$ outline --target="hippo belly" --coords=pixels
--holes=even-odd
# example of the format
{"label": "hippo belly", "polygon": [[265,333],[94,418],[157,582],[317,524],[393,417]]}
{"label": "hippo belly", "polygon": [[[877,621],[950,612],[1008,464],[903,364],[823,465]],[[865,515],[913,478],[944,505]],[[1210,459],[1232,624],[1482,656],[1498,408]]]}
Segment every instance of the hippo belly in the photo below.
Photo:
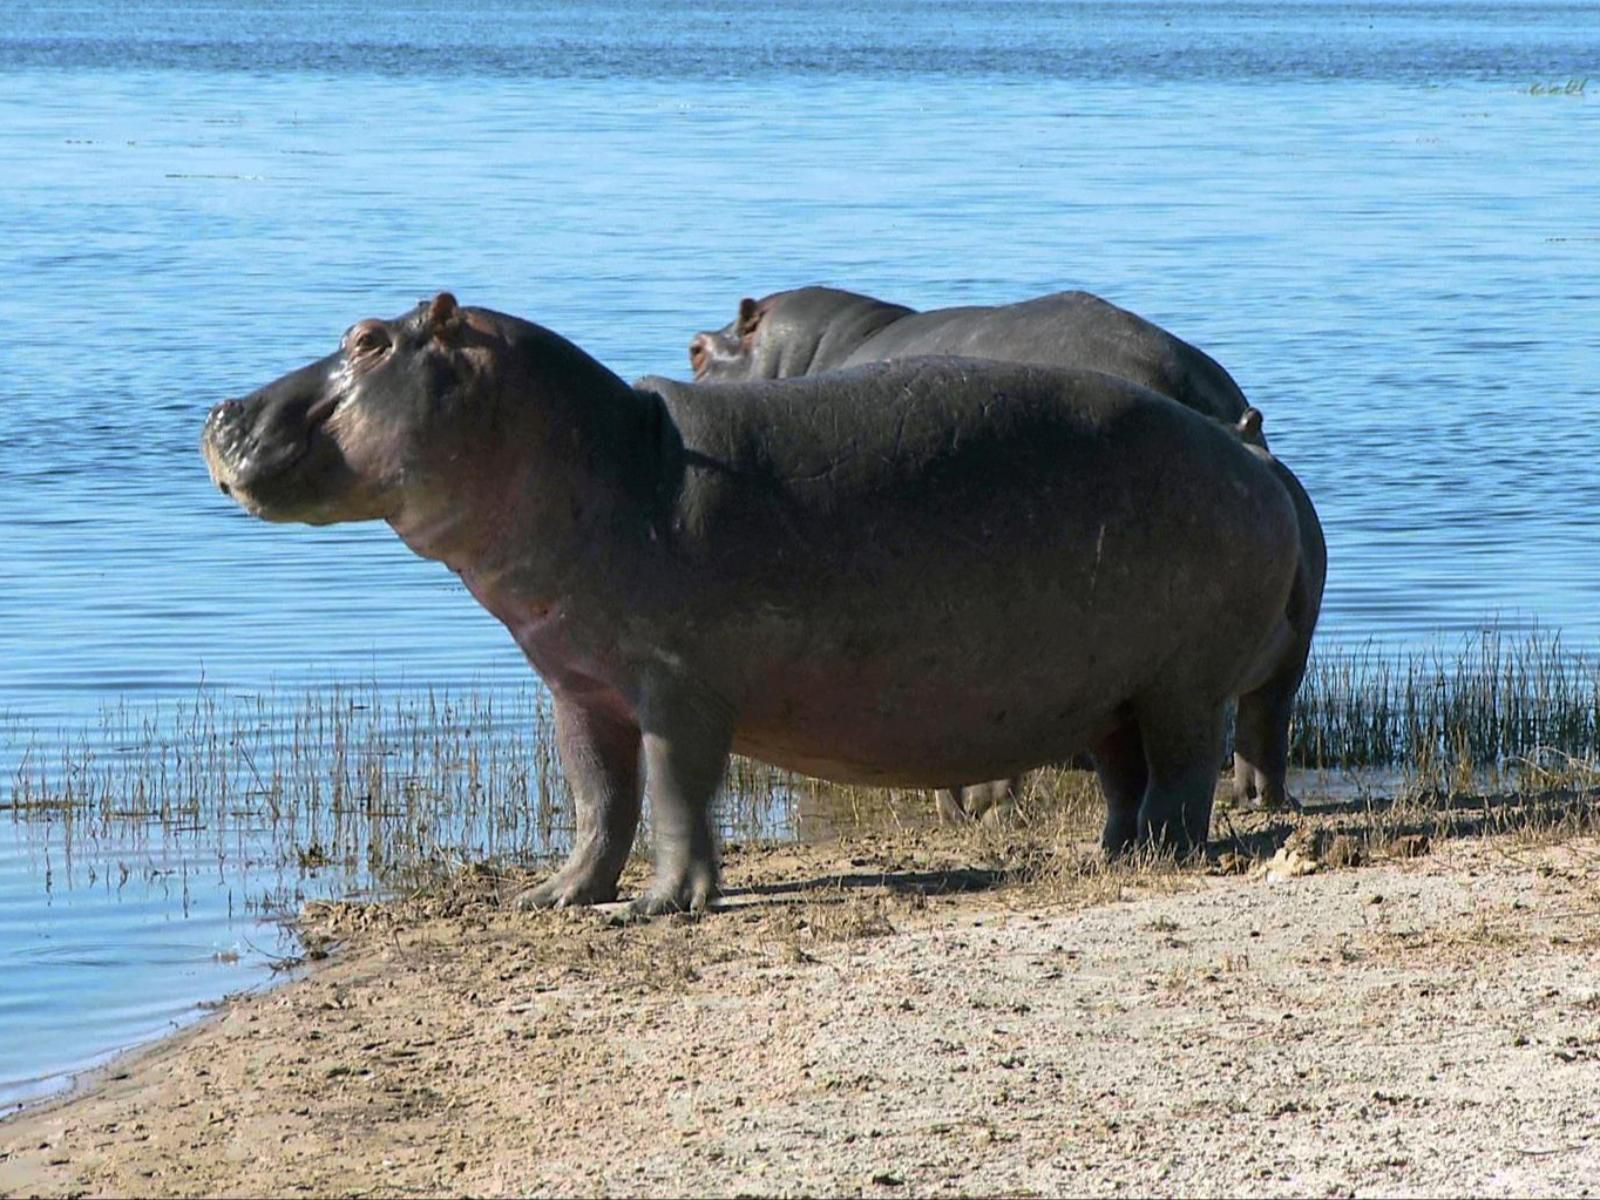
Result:
{"label": "hippo belly", "polygon": [[1107,703],[1104,691],[1078,688],[1034,693],[1023,706],[1010,688],[1001,693],[967,690],[935,676],[919,688],[877,689],[845,667],[830,673],[821,665],[813,672],[793,672],[782,694],[746,705],[733,736],[734,751],[799,773],[846,784],[917,788],[956,787],[1023,771],[1053,759],[1042,747],[1078,748],[1091,744],[1116,721],[1115,706]]}
{"label": "hippo belly", "polygon": [[[727,666],[738,712],[733,748],[767,762],[842,782],[939,788],[987,780],[1069,757],[1099,741],[1152,693],[1205,691],[1217,706],[1260,674],[1259,654],[1283,641],[1282,596],[1238,586],[1252,576],[1286,585],[1291,563],[1270,558],[1294,539],[1276,524],[1287,498],[1230,433],[1172,404],[1098,375],[1094,387],[1140,397],[1140,406],[1105,427],[1049,386],[1055,372],[1013,367],[1004,373],[1016,386],[995,396],[987,373],[959,360],[927,360],[752,387],[787,403],[762,421],[758,401],[737,394],[741,414],[761,431],[761,454],[779,455],[791,418],[802,432],[850,414],[857,423],[875,410],[851,398],[856,388],[931,376],[940,403],[893,413],[895,400],[877,402],[891,428],[886,453],[851,453],[821,464],[803,455],[779,481],[708,471],[695,501],[702,547],[760,546],[760,556],[713,556],[722,597],[690,621],[720,636],[683,651],[685,657]],[[1139,454],[1116,449],[1123,439],[1145,446]]]}

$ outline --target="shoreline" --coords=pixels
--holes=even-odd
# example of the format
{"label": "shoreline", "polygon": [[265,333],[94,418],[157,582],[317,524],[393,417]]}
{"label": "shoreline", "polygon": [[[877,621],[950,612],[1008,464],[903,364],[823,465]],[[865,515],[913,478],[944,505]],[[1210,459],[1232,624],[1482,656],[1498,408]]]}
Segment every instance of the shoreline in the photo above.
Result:
{"label": "shoreline", "polygon": [[1153,868],[1005,881],[974,841],[923,830],[817,846],[729,847],[729,911],[635,924],[595,912],[510,914],[497,906],[507,882],[471,871],[434,895],[372,905],[312,904],[303,918],[313,934],[342,942],[334,956],[285,985],[238,997],[211,1018],[130,1055],[74,1093],[0,1121],[0,1194],[705,1194],[1407,1193],[1429,1195],[1577,1192],[1600,1172],[1600,839],[1481,835],[1439,840],[1422,856],[1270,878]]}
{"label": "shoreline", "polygon": [[198,1002],[189,1018],[180,1023],[168,1022],[175,1027],[122,1047],[103,1052],[82,1067],[65,1069],[41,1081],[66,1080],[41,1095],[7,1102],[0,1109],[0,1133],[12,1122],[23,1120],[57,1107],[68,1106],[89,1095],[97,1094],[113,1083],[121,1081],[146,1056],[156,1054],[166,1047],[175,1046],[198,1033],[204,1027],[224,1018],[228,1010],[242,999],[263,994],[296,983],[312,974],[320,963],[305,962],[295,968],[270,973],[257,983],[226,993],[214,1000]]}

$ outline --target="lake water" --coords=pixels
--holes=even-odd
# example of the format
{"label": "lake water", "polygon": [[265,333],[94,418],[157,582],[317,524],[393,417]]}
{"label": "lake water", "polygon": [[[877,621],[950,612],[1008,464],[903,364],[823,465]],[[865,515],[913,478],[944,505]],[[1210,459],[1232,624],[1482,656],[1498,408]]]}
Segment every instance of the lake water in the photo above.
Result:
{"label": "lake water", "polygon": [[[1490,621],[1512,631],[1537,623],[1584,650],[1600,643],[1600,175],[1600,8],[1588,3],[899,3],[886,5],[569,2],[10,2],[0,48],[0,782],[24,761],[53,760],[110,705],[161,713],[197,691],[246,696],[355,682],[387,692],[521,688],[527,672],[508,637],[441,567],[415,560],[385,528],[290,529],[254,523],[210,488],[195,446],[205,410],[328,351],[353,319],[396,314],[439,289],[555,327],[625,376],[685,373],[689,335],[729,320],[740,297],[821,281],[921,307],[1006,301],[1073,286],[1096,291],[1165,325],[1223,361],[1266,416],[1269,437],[1318,502],[1331,550],[1322,644],[1446,645]],[[305,875],[235,830],[224,854],[214,822],[164,831],[108,814],[93,837],[13,812],[0,825],[0,1100],[48,1085],[63,1069],[185,1018],[198,999],[257,981],[281,942],[258,919],[266,897],[350,886],[361,870]]]}

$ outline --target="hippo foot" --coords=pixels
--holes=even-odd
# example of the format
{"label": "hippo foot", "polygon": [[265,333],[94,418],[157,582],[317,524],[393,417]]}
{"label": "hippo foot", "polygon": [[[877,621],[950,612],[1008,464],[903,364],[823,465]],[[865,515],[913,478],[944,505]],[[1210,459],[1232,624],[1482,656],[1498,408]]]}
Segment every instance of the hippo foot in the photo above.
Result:
{"label": "hippo foot", "polygon": [[1109,863],[1150,856],[1172,856],[1181,864],[1205,855],[1205,840],[1193,838],[1181,825],[1175,828],[1165,823],[1157,826],[1145,819],[1130,821],[1125,818],[1108,820],[1101,839],[1102,854]]}
{"label": "hippo foot", "polygon": [[615,880],[606,881],[587,869],[573,867],[569,864],[541,884],[520,892],[512,899],[511,906],[514,910],[523,912],[541,909],[574,907],[607,903],[617,900],[617,885]]}
{"label": "hippo foot", "polygon": [[1138,834],[1136,821],[1113,818],[1108,821],[1102,834],[1101,845],[1103,855],[1107,861],[1116,861],[1130,856],[1138,847]]}
{"label": "hippo foot", "polygon": [[1025,781],[1022,777],[1013,777],[959,788],[941,789],[936,793],[937,814],[942,825],[958,826],[979,822],[991,827],[1008,824],[1018,817],[1019,811],[1017,801],[1023,793]]}
{"label": "hippo foot", "polygon": [[632,902],[631,911],[640,916],[656,916],[679,912],[700,913],[708,909],[719,893],[715,870],[707,865],[689,867],[666,878],[657,877],[647,892]]}
{"label": "hippo foot", "polygon": [[990,829],[1025,824],[1016,805],[1002,804],[985,809],[980,813],[971,813],[958,806],[940,803],[936,810],[940,827],[959,828],[980,825]]}
{"label": "hippo foot", "polygon": [[936,794],[936,813],[940,826],[958,827],[967,823],[971,818],[962,806],[959,795],[955,790],[941,789]]}
{"label": "hippo foot", "polygon": [[1129,842],[1113,845],[1102,843],[1102,852],[1108,863],[1131,860],[1142,861],[1147,857],[1161,859],[1169,856],[1179,864],[1188,864],[1205,856],[1205,846],[1169,837],[1159,837],[1146,835]]}
{"label": "hippo foot", "polygon": [[1235,807],[1249,811],[1298,813],[1303,811],[1302,806],[1292,795],[1285,793],[1274,795],[1266,793],[1258,793],[1242,796],[1235,794]]}
{"label": "hippo foot", "polygon": [[1246,763],[1240,763],[1237,758],[1232,785],[1232,799],[1235,807],[1246,811],[1279,812],[1300,812],[1302,807],[1288,792],[1283,782],[1281,772],[1270,773],[1259,770]]}

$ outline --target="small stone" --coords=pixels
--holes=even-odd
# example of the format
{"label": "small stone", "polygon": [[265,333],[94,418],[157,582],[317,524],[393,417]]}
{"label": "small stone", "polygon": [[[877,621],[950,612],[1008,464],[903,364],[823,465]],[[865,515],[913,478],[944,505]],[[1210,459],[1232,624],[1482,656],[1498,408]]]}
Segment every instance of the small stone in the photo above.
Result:
{"label": "small stone", "polygon": [[1251,878],[1264,879],[1269,883],[1278,883],[1315,873],[1322,866],[1319,861],[1286,844],[1280,848],[1271,860],[1255,868]]}

